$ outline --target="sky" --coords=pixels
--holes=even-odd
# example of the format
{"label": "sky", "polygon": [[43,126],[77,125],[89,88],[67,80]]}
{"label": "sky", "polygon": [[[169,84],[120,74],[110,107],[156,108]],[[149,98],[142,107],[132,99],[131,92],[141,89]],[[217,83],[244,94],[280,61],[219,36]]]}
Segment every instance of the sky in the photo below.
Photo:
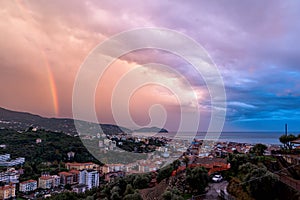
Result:
{"label": "sky", "polygon": [[[97,45],[115,35],[131,29],[153,27],[170,29],[186,35],[194,40],[204,48],[220,72],[224,82],[227,108],[224,131],[284,131],[284,124],[288,123],[290,131],[298,131],[300,122],[300,9],[300,2],[296,1],[235,1],[166,1],[133,1],[51,0],[12,0],[0,2],[0,62],[0,107],[32,113],[47,117],[72,117],[72,97],[74,84],[80,67],[89,54]],[[203,78],[196,75],[191,65],[179,57],[160,50],[146,49],[132,52],[118,58],[109,68],[99,82],[95,95],[95,109],[100,123],[117,123],[112,109],[123,107],[125,102],[129,102],[127,106],[133,120],[140,126],[145,126],[165,122],[163,126],[170,130],[177,130],[182,112],[192,114],[195,107],[201,114],[199,130],[205,130],[211,117],[211,99]],[[129,99],[125,99],[125,90],[119,90],[120,94],[114,93],[119,83],[125,88],[139,80],[155,81],[160,84],[143,85],[132,93]],[[148,63],[158,63],[167,67],[146,66]],[[128,117],[117,111],[116,112],[125,122]],[[121,78],[131,73],[131,78],[125,80]],[[161,121],[161,115],[167,119]],[[132,126],[125,123],[120,125]],[[118,99],[112,100],[116,95]],[[178,96],[182,99],[179,103]]]}

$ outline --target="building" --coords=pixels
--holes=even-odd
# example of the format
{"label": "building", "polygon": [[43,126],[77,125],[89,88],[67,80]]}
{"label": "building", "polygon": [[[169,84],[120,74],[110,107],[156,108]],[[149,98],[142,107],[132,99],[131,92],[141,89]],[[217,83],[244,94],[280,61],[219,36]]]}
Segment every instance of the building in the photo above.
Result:
{"label": "building", "polygon": [[89,189],[95,188],[93,187],[98,187],[99,185],[99,172],[94,170],[81,170],[79,174],[79,184],[83,184],[88,186],[86,187]]}
{"label": "building", "polygon": [[14,184],[19,183],[19,171],[12,169],[10,170],[5,171],[7,172],[0,172],[0,182],[3,182],[7,184],[12,183]]}
{"label": "building", "polygon": [[38,187],[44,189],[48,189],[52,188],[53,184],[53,178],[49,175],[43,175],[39,178],[38,183]]}
{"label": "building", "polygon": [[104,165],[100,167],[100,172],[103,174],[111,172],[108,170],[110,170],[109,166],[105,164],[106,165]]}
{"label": "building", "polygon": [[[122,171],[126,171],[126,166],[124,164],[120,164],[116,163],[118,164],[105,164],[107,165],[104,165],[108,167],[109,168],[104,170],[108,171],[105,173],[111,172]],[[102,171],[104,168],[105,167],[102,167]]]}
{"label": "building", "polygon": [[60,182],[63,186],[64,185],[70,184],[70,185],[74,184],[74,174],[67,172],[60,172],[59,174],[60,178]]}
{"label": "building", "polygon": [[38,183],[38,187],[44,189],[48,189],[56,187],[58,187],[60,184],[61,183],[60,176],[55,175],[51,176],[49,174],[46,174],[42,175],[39,179]]}
{"label": "building", "polygon": [[125,176],[125,172],[123,171],[120,171],[116,172],[110,172],[105,174],[105,181],[110,182],[115,180],[115,179],[119,177],[123,177]]}
{"label": "building", "polygon": [[33,191],[37,189],[37,181],[35,180],[30,180],[22,182],[21,182],[19,187],[19,191],[22,192],[28,192]]}
{"label": "building", "polygon": [[100,166],[99,165],[92,162],[81,163],[77,163],[75,162],[73,163],[66,163],[65,166],[68,170],[78,170],[78,171],[86,169],[100,170]]}
{"label": "building", "polygon": [[0,199],[3,200],[15,198],[16,196],[15,190],[16,188],[14,184],[10,185],[8,185],[2,186],[0,188]]}
{"label": "building", "polygon": [[72,191],[76,193],[83,193],[87,190],[87,186],[84,184],[80,184],[73,186]]}
{"label": "building", "polygon": [[4,155],[0,155],[0,166],[9,167],[19,165],[21,165],[25,163],[25,158],[21,157],[15,159],[11,159],[10,154],[2,154]]}
{"label": "building", "polygon": [[60,185],[61,181],[60,180],[60,176],[54,175],[52,176],[50,177],[52,177],[52,181],[53,181],[52,187],[58,187]]}
{"label": "building", "polygon": [[42,142],[42,139],[41,138],[37,138],[36,140],[36,144],[38,144]]}
{"label": "building", "polygon": [[68,172],[72,174],[73,174],[73,183],[78,183],[79,179],[79,175],[80,171],[76,170],[72,170]]}
{"label": "building", "polygon": [[0,162],[4,162],[10,159],[10,154],[2,154],[4,155],[0,155]]}

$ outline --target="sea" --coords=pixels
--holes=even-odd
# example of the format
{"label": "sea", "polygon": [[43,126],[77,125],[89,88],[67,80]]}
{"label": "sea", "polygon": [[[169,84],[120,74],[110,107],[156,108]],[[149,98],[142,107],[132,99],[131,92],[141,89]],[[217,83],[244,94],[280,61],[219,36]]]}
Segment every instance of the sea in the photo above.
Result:
{"label": "sea", "polygon": [[211,137],[219,141],[226,142],[233,142],[242,143],[255,144],[260,143],[270,145],[274,144],[275,145],[280,145],[279,137],[285,133],[283,132],[222,132],[221,134],[217,133],[210,133],[200,132],[194,133],[184,132],[180,133],[174,132],[171,132],[167,133],[155,133],[157,134],[149,133],[132,133],[135,135],[154,136],[165,137],[173,139],[173,138],[178,139],[186,140],[201,139],[206,139],[207,137]]}

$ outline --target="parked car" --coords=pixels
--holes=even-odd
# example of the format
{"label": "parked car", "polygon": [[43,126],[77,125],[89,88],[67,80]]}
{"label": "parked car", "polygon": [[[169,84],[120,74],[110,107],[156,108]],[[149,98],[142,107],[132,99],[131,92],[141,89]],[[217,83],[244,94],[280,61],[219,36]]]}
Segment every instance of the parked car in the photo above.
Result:
{"label": "parked car", "polygon": [[223,179],[224,178],[220,175],[214,175],[212,179],[213,182],[221,182]]}

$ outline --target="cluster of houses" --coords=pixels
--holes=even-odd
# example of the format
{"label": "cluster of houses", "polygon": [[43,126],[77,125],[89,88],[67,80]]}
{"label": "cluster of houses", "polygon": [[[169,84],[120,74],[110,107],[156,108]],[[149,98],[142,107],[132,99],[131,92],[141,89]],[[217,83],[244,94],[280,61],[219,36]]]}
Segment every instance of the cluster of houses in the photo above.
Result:
{"label": "cluster of houses", "polygon": [[0,182],[3,184],[0,187],[0,199],[10,199],[16,197],[16,188],[18,184],[19,191],[25,193],[32,192],[39,188],[47,190],[50,189],[68,185],[71,187],[73,192],[79,193],[84,192],[93,188],[99,186],[100,170],[100,166],[91,162],[86,163],[66,163],[66,168],[70,171],[66,172],[59,172],[58,175],[51,175],[48,173],[44,173],[36,180],[29,180],[19,183],[19,177],[23,172],[23,170],[16,170],[13,168],[9,169],[5,172],[0,172]]}
{"label": "cluster of houses", "polygon": [[19,176],[25,172],[21,169],[19,170],[15,170],[15,168],[8,168],[5,172],[1,172],[0,175],[0,199],[7,199],[14,198],[16,195],[16,184],[20,183],[19,182]]}

